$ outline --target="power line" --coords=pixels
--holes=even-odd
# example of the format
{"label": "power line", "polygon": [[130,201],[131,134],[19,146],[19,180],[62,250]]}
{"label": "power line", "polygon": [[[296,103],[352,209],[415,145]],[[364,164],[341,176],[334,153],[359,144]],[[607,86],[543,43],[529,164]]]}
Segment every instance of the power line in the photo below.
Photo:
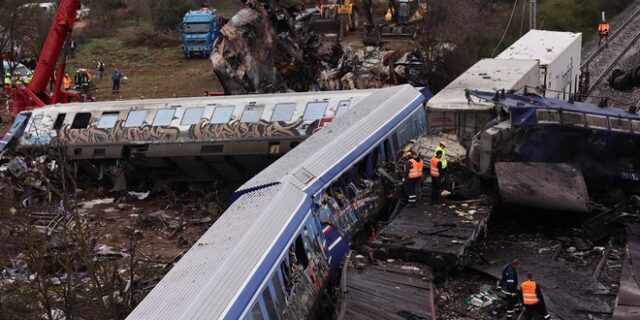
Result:
{"label": "power line", "polygon": [[502,43],[510,27],[515,11],[516,8],[519,0],[515,0],[511,14],[507,25],[503,33],[502,37],[499,42],[493,50],[491,56],[495,56],[495,53],[496,51]]}

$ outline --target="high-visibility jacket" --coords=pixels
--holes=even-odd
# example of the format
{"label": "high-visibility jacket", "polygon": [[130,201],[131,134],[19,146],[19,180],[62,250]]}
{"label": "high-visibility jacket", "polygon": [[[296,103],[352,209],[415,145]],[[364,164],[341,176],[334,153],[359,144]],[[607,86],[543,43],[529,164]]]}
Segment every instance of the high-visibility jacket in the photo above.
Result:
{"label": "high-visibility jacket", "polygon": [[442,148],[439,144],[438,146],[435,150],[434,156],[439,151],[443,152],[442,153],[440,160],[442,164],[442,169],[446,169],[447,165],[446,155],[445,150],[445,148]]}
{"label": "high-visibility jacket", "polygon": [[63,79],[63,86],[65,90],[71,89],[73,82],[70,76],[65,75]]}
{"label": "high-visibility jacket", "polygon": [[442,160],[438,158],[434,156],[434,157],[431,158],[430,163],[430,173],[432,177],[440,177],[440,171],[438,167],[438,163]]}
{"label": "high-visibility jacket", "polygon": [[10,73],[6,73],[4,79],[4,85],[10,86],[11,84],[11,75]]}
{"label": "high-visibility jacket", "polygon": [[524,282],[523,282],[521,286],[522,292],[523,304],[526,305],[533,305],[538,304],[539,301],[536,288],[537,288],[537,284],[533,281],[529,280]]}
{"label": "high-visibility jacket", "polygon": [[418,161],[414,159],[412,159],[408,161],[410,162],[412,166],[410,170],[409,169],[408,177],[411,179],[419,178],[422,177],[423,173],[423,168],[424,164],[422,160]]}
{"label": "high-visibility jacket", "polygon": [[601,35],[604,35],[609,33],[609,29],[610,29],[609,23],[603,22],[605,23],[600,23],[598,26],[598,30]]}

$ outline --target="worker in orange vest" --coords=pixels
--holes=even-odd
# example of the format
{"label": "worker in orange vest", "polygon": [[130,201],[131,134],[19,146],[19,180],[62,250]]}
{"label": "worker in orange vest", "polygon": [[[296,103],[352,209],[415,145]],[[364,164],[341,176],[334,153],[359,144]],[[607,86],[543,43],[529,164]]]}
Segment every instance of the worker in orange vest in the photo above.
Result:
{"label": "worker in orange vest", "polygon": [[551,315],[547,312],[542,293],[540,288],[537,284],[533,279],[533,275],[530,273],[526,275],[528,280],[521,284],[522,299],[525,310],[524,311],[524,320],[531,320],[534,312],[542,316],[546,320],[551,320]]}
{"label": "worker in orange vest", "polygon": [[73,82],[73,81],[70,74],[68,72],[64,74],[63,81],[63,86],[64,90],[68,90],[72,88]]}
{"label": "worker in orange vest", "polygon": [[408,197],[407,200],[407,206],[412,207],[416,206],[420,186],[422,181],[424,164],[421,158],[413,151],[408,151],[405,155],[409,158],[404,167],[404,180],[405,191]]}
{"label": "worker in orange vest", "polygon": [[610,27],[609,23],[604,19],[598,24],[599,40],[598,44],[600,47],[601,41],[604,37],[605,39],[605,43],[608,47],[608,39],[609,35]]}
{"label": "worker in orange vest", "polygon": [[438,200],[440,193],[440,188],[442,172],[442,163],[441,159],[443,154],[441,150],[437,150],[435,156],[431,158],[430,163],[430,173],[432,181],[432,185],[431,200],[434,202]]}

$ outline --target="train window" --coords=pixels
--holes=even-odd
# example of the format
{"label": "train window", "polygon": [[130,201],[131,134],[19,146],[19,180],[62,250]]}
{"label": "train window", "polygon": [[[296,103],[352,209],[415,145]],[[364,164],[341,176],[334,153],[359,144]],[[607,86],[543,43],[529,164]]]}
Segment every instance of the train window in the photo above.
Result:
{"label": "train window", "polygon": [[189,108],[187,109],[186,109],[182,117],[181,124],[184,125],[192,125],[197,123],[201,120],[202,116],[204,113],[204,108]]}
{"label": "train window", "polygon": [[290,121],[292,118],[296,107],[296,103],[281,103],[275,105],[273,113],[271,117],[271,121]]}
{"label": "train window", "polygon": [[161,109],[157,110],[153,121],[153,126],[166,126],[170,125],[175,113],[176,109],[175,108],[172,108],[168,109]]}
{"label": "train window", "polygon": [[263,300],[265,304],[268,316],[270,320],[280,319],[279,318],[278,313],[277,313],[275,304],[268,286],[264,288],[262,295]]}
{"label": "train window", "polygon": [[297,235],[299,236],[296,238],[295,247],[295,255],[297,259],[297,264],[301,265],[303,269],[306,269],[308,265],[308,257],[306,253],[303,240],[301,235]]}
{"label": "train window", "polygon": [[280,277],[279,277],[277,272],[274,272],[271,280],[271,284],[274,290],[275,295],[276,309],[276,310],[280,310],[284,309],[285,303],[285,299],[282,282],[281,283]]}
{"label": "train window", "polygon": [[251,315],[253,320],[263,320],[264,318],[262,314],[262,313],[259,302],[257,300],[251,310]]}
{"label": "train window", "polygon": [[129,112],[127,119],[125,122],[124,127],[129,128],[135,127],[139,127],[143,124],[147,111],[145,110],[134,110]]}
{"label": "train window", "polygon": [[307,104],[303,117],[304,121],[309,121],[321,119],[324,115],[328,104],[327,102],[311,102]]}
{"label": "train window", "polygon": [[91,117],[91,113],[77,113],[75,116],[71,126],[72,129],[83,129],[88,127]]}
{"label": "train window", "polygon": [[114,128],[117,121],[117,118],[119,113],[117,112],[103,112],[101,116],[97,125],[97,128],[104,129],[109,129]]}
{"label": "train window", "polygon": [[345,113],[349,110],[350,105],[350,101],[346,100],[344,101],[340,101],[336,111],[336,117],[341,115]]}
{"label": "train window", "polygon": [[258,122],[263,114],[264,108],[263,106],[246,106],[244,111],[241,117],[241,122]]}
{"label": "train window", "polygon": [[233,106],[221,106],[215,108],[213,114],[212,118],[211,123],[227,123],[230,121],[233,111],[235,107]]}
{"label": "train window", "polygon": [[65,113],[60,113],[62,114],[58,114],[55,121],[53,125],[53,129],[56,130],[61,129],[65,119],[66,115]]}

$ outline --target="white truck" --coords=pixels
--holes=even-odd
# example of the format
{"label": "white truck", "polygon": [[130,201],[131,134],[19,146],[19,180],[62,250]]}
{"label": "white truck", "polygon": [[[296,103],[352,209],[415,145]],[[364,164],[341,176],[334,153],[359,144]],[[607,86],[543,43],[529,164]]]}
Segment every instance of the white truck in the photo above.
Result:
{"label": "white truck", "polygon": [[578,78],[580,74],[581,52],[581,45],[582,37],[581,33],[564,32],[540,30],[531,30],[508,48],[498,55],[495,59],[534,59],[539,61],[540,94],[546,97],[568,100],[571,93],[577,92]]}
{"label": "white truck", "polygon": [[467,145],[475,134],[484,128],[494,116],[493,104],[466,96],[465,90],[492,91],[504,90],[522,92],[525,86],[534,88],[539,85],[538,78],[539,66],[537,60],[512,60],[482,59],[471,67],[434,96],[427,103],[428,132],[433,134],[442,133],[456,134],[463,145]]}

